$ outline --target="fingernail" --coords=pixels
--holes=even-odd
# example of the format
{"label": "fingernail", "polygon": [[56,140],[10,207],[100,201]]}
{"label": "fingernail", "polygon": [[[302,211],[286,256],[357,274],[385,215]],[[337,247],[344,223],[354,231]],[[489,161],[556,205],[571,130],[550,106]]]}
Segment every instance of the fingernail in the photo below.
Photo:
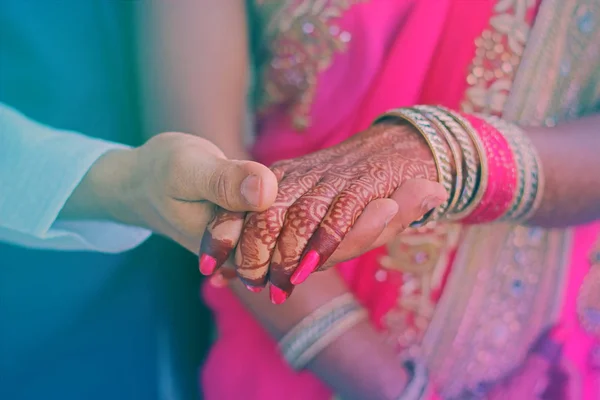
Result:
{"label": "fingernail", "polygon": [[439,198],[440,197],[433,196],[429,196],[424,199],[421,206],[421,212],[424,214],[434,209],[442,204],[443,204],[444,200]]}
{"label": "fingernail", "polygon": [[249,284],[245,284],[245,287],[250,291],[254,293],[260,293],[263,289],[262,287],[247,285]]}
{"label": "fingernail", "polygon": [[213,287],[218,288],[223,288],[227,286],[227,280],[221,274],[217,274],[212,276],[211,275],[209,282]]}
{"label": "fingernail", "polygon": [[212,274],[214,271],[216,267],[216,263],[217,263],[215,258],[207,254],[203,254],[200,258],[199,265],[199,269],[202,274],[207,276]]}
{"label": "fingernail", "polygon": [[261,180],[258,176],[250,175],[243,180],[241,186],[240,190],[242,195],[248,204],[257,208],[260,204]]}
{"label": "fingernail", "polygon": [[270,285],[270,299],[273,304],[277,305],[281,304],[285,302],[287,298],[287,293],[281,289],[273,285]]}
{"label": "fingernail", "polygon": [[293,285],[297,285],[305,281],[310,275],[317,267],[320,259],[320,255],[314,250],[310,250],[302,259],[298,267],[294,273],[291,277],[290,281]]}

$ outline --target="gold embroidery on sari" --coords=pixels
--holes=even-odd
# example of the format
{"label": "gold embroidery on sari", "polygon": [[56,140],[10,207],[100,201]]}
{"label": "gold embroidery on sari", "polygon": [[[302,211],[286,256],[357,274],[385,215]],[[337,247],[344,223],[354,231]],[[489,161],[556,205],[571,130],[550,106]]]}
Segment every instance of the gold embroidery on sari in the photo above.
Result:
{"label": "gold embroidery on sari", "polygon": [[528,41],[526,55],[516,77],[514,87],[510,94],[505,113],[514,121],[525,121],[530,125],[538,126],[543,125],[552,126],[561,121],[571,120],[597,111],[600,100],[600,38],[600,3],[596,0],[544,0],[540,8],[533,33]]}
{"label": "gold embroidery on sari", "polygon": [[490,21],[490,29],[486,29],[475,41],[476,49],[475,56],[469,68],[469,73],[467,77],[468,88],[465,93],[465,99],[462,105],[463,111],[471,113],[475,112],[496,115],[501,115],[513,82],[530,30],[530,24],[527,20],[527,14],[536,2],[531,0],[499,0],[494,7],[495,14]]}
{"label": "gold embroidery on sari", "polygon": [[599,237],[589,257],[590,265],[590,269],[586,276],[578,294],[577,303],[577,313],[580,324],[586,332],[594,337],[595,343],[589,355],[588,363],[594,371],[600,372],[600,239]]}
{"label": "gold embroidery on sari", "polygon": [[563,230],[548,230],[498,225],[471,228],[461,246],[450,278],[423,342],[423,351],[428,360],[432,378],[444,398],[459,398],[467,394],[474,395],[481,394],[481,385],[499,380],[521,362],[542,330],[554,321],[560,308],[570,240],[570,235]]}
{"label": "gold embroidery on sari", "polygon": [[444,278],[449,267],[449,254],[456,248],[461,230],[460,226],[446,224],[409,231],[397,236],[394,240],[387,244],[387,254],[378,261],[381,268],[388,273],[400,273],[402,277],[402,284],[396,304],[382,319],[387,341],[400,351],[416,344],[420,343],[434,313],[436,302],[432,297],[433,293],[441,290]]}
{"label": "gold embroidery on sari", "polygon": [[307,128],[310,124],[310,112],[316,91],[318,74],[330,67],[336,54],[345,52],[352,37],[351,33],[341,29],[338,24],[344,12],[354,5],[365,0],[290,0],[284,1],[260,0],[256,3],[262,7],[275,7],[276,11],[270,15],[266,33],[270,39],[272,55],[271,61],[264,71],[265,95],[261,109],[265,109],[270,106],[282,104],[287,107],[287,113],[291,116],[294,127],[299,130]]}
{"label": "gold embroidery on sari", "polygon": [[600,240],[599,238],[590,255],[590,270],[586,276],[578,296],[577,309],[580,323],[586,331],[600,340]]}

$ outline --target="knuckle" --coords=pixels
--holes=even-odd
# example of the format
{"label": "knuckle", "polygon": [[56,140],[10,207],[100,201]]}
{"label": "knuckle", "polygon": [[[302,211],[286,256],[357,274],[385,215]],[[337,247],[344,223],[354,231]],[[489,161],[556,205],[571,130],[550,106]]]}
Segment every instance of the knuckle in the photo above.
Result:
{"label": "knuckle", "polygon": [[280,160],[273,163],[271,167],[271,169],[279,169],[284,170],[295,161],[292,159],[283,159],[285,160]]}
{"label": "knuckle", "polygon": [[232,205],[232,200],[230,194],[230,187],[231,183],[229,178],[228,169],[223,168],[217,170],[212,173],[210,180],[210,186],[216,198],[220,205],[226,208],[230,208]]}
{"label": "knuckle", "polygon": [[173,215],[175,225],[177,226],[179,231],[185,236],[193,238],[200,239],[207,228],[214,215],[213,208],[207,204],[199,204],[199,207],[196,207],[192,215],[188,209],[178,210],[178,212]]}

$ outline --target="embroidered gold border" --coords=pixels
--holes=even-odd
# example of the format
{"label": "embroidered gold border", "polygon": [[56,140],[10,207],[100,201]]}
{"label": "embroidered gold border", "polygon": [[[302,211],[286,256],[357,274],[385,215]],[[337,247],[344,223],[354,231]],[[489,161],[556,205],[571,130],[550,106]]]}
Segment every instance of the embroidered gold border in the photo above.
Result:
{"label": "embroidered gold border", "polygon": [[[543,0],[520,67],[517,72],[514,85],[504,111],[504,117],[513,121],[526,122],[530,125],[553,125],[560,120],[571,119],[594,111],[600,96],[600,71],[597,67],[600,61],[600,32],[598,18],[600,14],[600,3],[596,0]],[[586,18],[597,18],[587,23]]]}
{"label": "embroidered gold border", "polygon": [[[543,329],[557,320],[563,301],[563,291],[571,253],[572,229],[547,230],[505,225],[470,227],[455,261],[452,274],[423,341],[423,351],[430,363],[432,378],[444,397],[458,396],[466,391],[477,392],[477,384],[493,381],[505,375],[523,360],[530,346]],[[584,19],[589,13],[600,16],[600,2],[592,0],[544,0],[539,11],[521,63],[504,109],[504,118],[525,125],[551,125],[562,119],[569,119],[592,111],[597,101],[600,72],[594,70],[600,61],[600,45],[600,29],[587,33]],[[530,279],[522,289],[525,300],[514,310],[515,304],[508,289],[514,276],[521,272]],[[502,322],[510,329],[503,331]]]}
{"label": "embroidered gold border", "polygon": [[[566,276],[571,236],[568,230],[546,230],[504,225],[491,227],[483,226],[470,229],[464,244],[460,247],[451,277],[423,343],[423,350],[428,360],[434,381],[445,397],[455,398],[467,391],[476,392],[479,384],[483,382],[492,382],[502,377],[524,359],[531,345],[543,329],[557,319],[562,301],[562,292]],[[459,377],[455,371],[462,371]]]}

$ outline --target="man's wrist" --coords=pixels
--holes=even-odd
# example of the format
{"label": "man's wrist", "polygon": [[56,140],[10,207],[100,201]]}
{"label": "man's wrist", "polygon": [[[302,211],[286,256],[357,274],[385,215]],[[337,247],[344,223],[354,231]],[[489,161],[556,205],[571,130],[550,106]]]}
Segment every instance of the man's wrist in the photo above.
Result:
{"label": "man's wrist", "polygon": [[134,150],[128,149],[114,149],[106,152],[97,159],[83,178],[70,197],[61,211],[59,218],[74,220],[103,220],[134,225],[140,225],[132,211],[131,206],[135,184],[132,179],[136,154]]}

